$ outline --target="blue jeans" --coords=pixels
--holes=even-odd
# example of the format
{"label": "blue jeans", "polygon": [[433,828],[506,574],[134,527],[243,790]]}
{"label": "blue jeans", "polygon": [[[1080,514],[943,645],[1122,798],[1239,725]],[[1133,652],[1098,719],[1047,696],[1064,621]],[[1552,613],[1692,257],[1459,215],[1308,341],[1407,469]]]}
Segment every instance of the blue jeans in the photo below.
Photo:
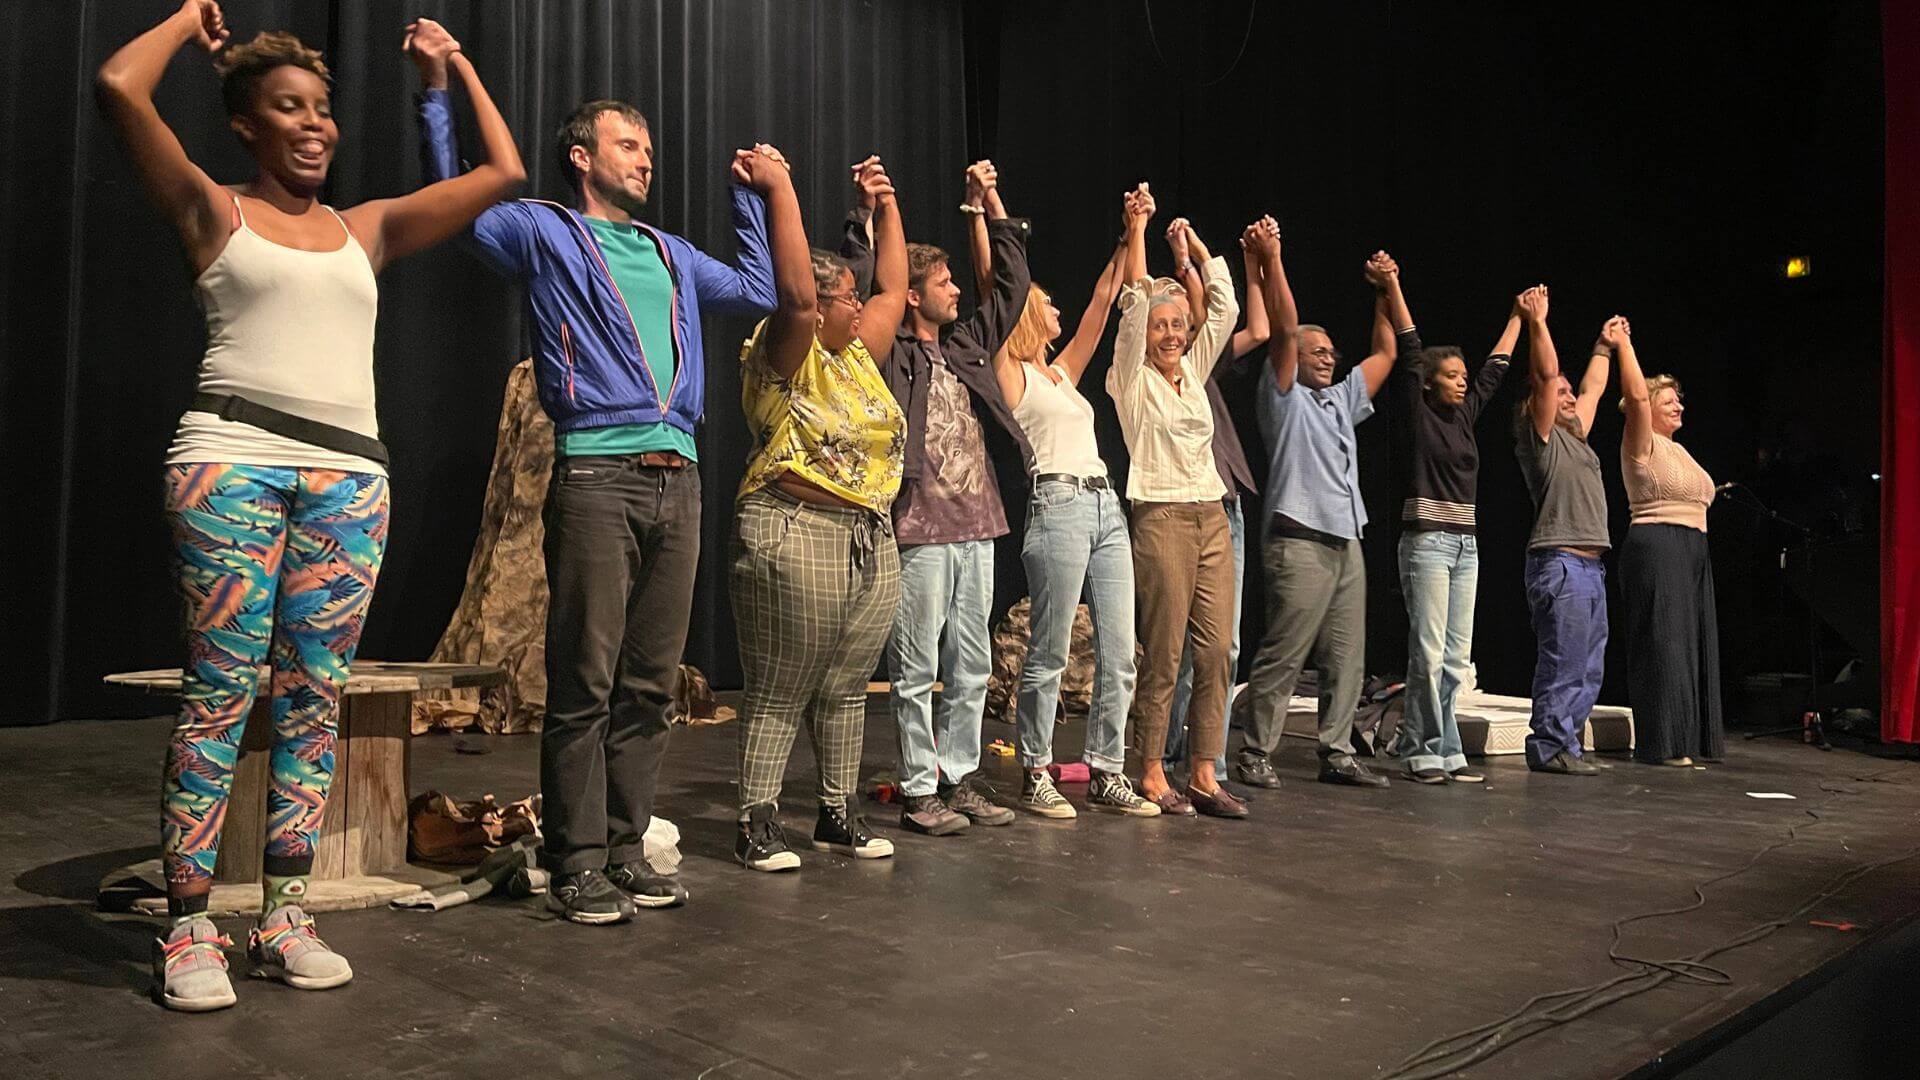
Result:
{"label": "blue jeans", "polygon": [[[1237,664],[1239,655],[1245,567],[1245,524],[1241,500],[1236,498],[1226,504],[1234,563],[1234,600],[1231,641],[1228,664],[1231,683],[1237,684]],[[1164,758],[1167,763],[1184,761],[1186,756],[1186,715],[1192,689],[1193,673],[1191,635],[1184,649],[1174,691]],[[1223,752],[1215,763],[1222,776],[1226,767],[1223,741]],[[1235,687],[1230,684],[1227,700],[1229,722]]]}
{"label": "blue jeans", "polygon": [[[891,684],[891,699],[899,737],[902,791],[909,796],[934,795],[941,781],[958,783],[980,767],[982,719],[991,667],[990,613],[994,578],[994,543],[989,540],[900,547],[900,596],[886,653]],[[932,690],[936,677],[944,685],[937,707],[932,702]]]}
{"label": "blue jeans", "polygon": [[1093,768],[1109,772],[1123,771],[1125,729],[1135,683],[1135,623],[1133,559],[1126,512],[1112,489],[1087,489],[1071,483],[1048,481],[1037,486],[1031,498],[1022,554],[1031,596],[1031,636],[1019,686],[1017,712],[1021,765],[1034,770],[1051,764],[1060,685],[1067,663],[1077,607],[1084,597],[1094,627],[1095,681],[1085,740],[1085,761]]}
{"label": "blue jeans", "polygon": [[1403,532],[1398,545],[1398,568],[1410,624],[1404,714],[1399,732],[1397,753],[1409,769],[1455,771],[1466,766],[1455,710],[1458,694],[1469,675],[1478,568],[1477,540],[1474,536],[1440,531]]}
{"label": "blue jeans", "polygon": [[1525,571],[1526,594],[1538,643],[1536,666],[1532,687],[1531,733],[1526,740],[1527,759],[1532,766],[1540,766],[1563,751],[1578,759],[1582,753],[1582,734],[1601,687],[1608,630],[1604,564],[1598,559],[1545,547],[1528,552]]}

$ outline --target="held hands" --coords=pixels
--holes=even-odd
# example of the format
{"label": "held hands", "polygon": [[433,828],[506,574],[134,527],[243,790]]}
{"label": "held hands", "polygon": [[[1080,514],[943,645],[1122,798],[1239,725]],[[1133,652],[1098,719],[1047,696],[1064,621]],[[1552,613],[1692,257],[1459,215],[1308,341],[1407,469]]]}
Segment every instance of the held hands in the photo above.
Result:
{"label": "held hands", "polygon": [[877,209],[881,205],[891,202],[895,194],[895,189],[878,156],[874,155],[851,166],[853,181],[859,192],[861,205],[869,210]]}
{"label": "held hands", "polygon": [[430,19],[422,18],[406,25],[402,47],[420,70],[423,80],[429,87],[445,87],[447,68],[452,54],[461,50],[461,45],[442,24]]}
{"label": "held hands", "polygon": [[1252,255],[1263,259],[1270,254],[1278,256],[1281,245],[1281,236],[1277,222],[1272,216],[1268,215],[1248,225],[1243,232],[1240,242],[1243,250]]}
{"label": "held hands", "polygon": [[1123,224],[1126,228],[1144,231],[1145,226],[1158,210],[1150,192],[1148,184],[1143,182],[1125,194],[1123,202]]}
{"label": "held hands", "polygon": [[1177,272],[1182,272],[1193,261],[1189,242],[1190,224],[1183,216],[1171,220],[1166,233],[1166,239],[1171,250]]}
{"label": "held hands", "polygon": [[1611,318],[1603,325],[1594,348],[1595,355],[1617,353],[1620,347],[1630,342],[1631,333],[1630,322],[1624,316],[1616,315]]}
{"label": "held hands", "polygon": [[230,38],[230,32],[224,22],[224,16],[216,0],[184,0],[177,17],[191,20],[194,28],[194,40],[209,53],[217,51]]}
{"label": "held hands", "polygon": [[1386,291],[1397,283],[1399,271],[1397,264],[1389,254],[1382,249],[1369,256],[1363,272],[1368,283],[1377,290]]}
{"label": "held hands", "polygon": [[1541,284],[1529,288],[1521,293],[1516,302],[1516,307],[1524,319],[1531,324],[1543,324],[1547,319],[1549,304],[1547,285]]}
{"label": "held hands", "polygon": [[997,169],[992,161],[984,159],[974,163],[967,168],[965,176],[966,183],[965,204],[974,207],[984,207],[990,194],[997,188]]}
{"label": "held hands", "polygon": [[790,165],[782,153],[769,144],[758,143],[750,150],[736,150],[730,169],[733,180],[765,197],[782,186],[791,186]]}

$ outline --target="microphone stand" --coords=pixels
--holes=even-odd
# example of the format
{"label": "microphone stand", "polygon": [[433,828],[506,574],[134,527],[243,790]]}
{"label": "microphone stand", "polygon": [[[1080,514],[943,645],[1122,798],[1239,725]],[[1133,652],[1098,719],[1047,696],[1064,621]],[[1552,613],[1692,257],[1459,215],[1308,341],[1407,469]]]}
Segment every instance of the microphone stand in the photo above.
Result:
{"label": "microphone stand", "polygon": [[[1807,642],[1809,662],[1809,700],[1799,723],[1745,734],[1746,740],[1792,733],[1800,733],[1801,739],[1823,751],[1832,751],[1824,730],[1823,710],[1820,704],[1819,669],[1820,655],[1817,617],[1809,600],[1807,616]],[[1814,530],[1775,511],[1767,505],[1743,483],[1735,481],[1718,485],[1716,492],[1744,491],[1751,508],[1769,520],[1798,534],[1809,577],[1814,549]],[[1793,544],[1780,548],[1778,567],[1784,581]]]}

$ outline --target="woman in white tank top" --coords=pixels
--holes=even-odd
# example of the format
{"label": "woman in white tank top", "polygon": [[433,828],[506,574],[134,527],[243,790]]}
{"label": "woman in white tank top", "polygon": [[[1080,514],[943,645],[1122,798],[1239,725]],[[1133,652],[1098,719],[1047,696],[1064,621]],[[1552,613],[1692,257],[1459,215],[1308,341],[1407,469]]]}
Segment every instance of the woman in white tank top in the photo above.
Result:
{"label": "woman in white tank top", "polygon": [[[265,904],[249,944],[257,970],[301,989],[327,989],[349,981],[352,968],[319,939],[301,906],[332,779],[336,710],[386,545],[388,496],[374,407],[372,366],[378,271],[389,262],[452,236],[525,179],[510,133],[454,39],[428,19],[408,26],[406,47],[425,71],[457,67],[470,93],[487,146],[488,164],[401,198],[367,202],[341,213],[317,203],[338,139],[321,55],[286,33],[261,33],[249,44],[221,51],[229,34],[214,0],[187,0],[173,16],[118,51],[98,72],[100,97],[144,189],[181,235],[209,330],[194,407],[182,419],[167,457],[167,509],[177,548],[178,582],[187,607],[181,712],[166,757],[161,839],[171,925],[153,952],[157,998],[169,1008],[201,1012],[234,1004],[220,933],[206,915],[233,768],[263,665],[271,664],[275,722],[265,850]],[[226,189],[197,167],[155,109],[152,94],[174,53],[191,42],[216,55],[231,125],[258,165],[252,182]]]}
{"label": "woman in white tank top", "polygon": [[[1054,343],[1062,333],[1059,312],[1046,290],[1033,285],[1019,323],[994,361],[1000,390],[1035,451],[1022,553],[1031,599],[1030,636],[1017,697],[1019,756],[1024,775],[1020,805],[1033,813],[1052,818],[1073,818],[1077,811],[1056,789],[1049,775],[1061,680],[1067,666],[1078,605],[1084,594],[1094,627],[1095,677],[1085,743],[1085,760],[1090,770],[1089,808],[1150,817],[1159,810],[1135,794],[1123,773],[1125,731],[1135,678],[1134,583],[1127,519],[1096,444],[1094,410],[1077,387],[1100,340],[1119,289],[1123,249],[1117,249],[1100,276],[1073,338],[1049,361]],[[984,227],[975,229],[974,258],[979,274],[989,273]]]}

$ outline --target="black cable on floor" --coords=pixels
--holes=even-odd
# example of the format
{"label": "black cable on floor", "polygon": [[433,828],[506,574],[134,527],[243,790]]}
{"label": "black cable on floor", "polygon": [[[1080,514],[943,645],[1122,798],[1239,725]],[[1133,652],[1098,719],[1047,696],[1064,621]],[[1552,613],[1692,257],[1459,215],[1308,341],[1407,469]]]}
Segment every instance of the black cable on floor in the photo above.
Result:
{"label": "black cable on floor", "polygon": [[[1381,1080],[1436,1080],[1483,1060],[1532,1035],[1569,1023],[1618,1001],[1646,992],[1677,978],[1708,985],[1727,985],[1735,981],[1729,973],[1706,962],[1717,955],[1761,941],[1868,873],[1920,856],[1920,847],[1840,873],[1818,893],[1784,915],[1751,928],[1718,945],[1685,957],[1657,960],[1630,956],[1619,952],[1622,929],[1630,923],[1697,910],[1706,904],[1705,889],[1746,872],[1770,853],[1798,841],[1800,830],[1824,822],[1820,812],[1851,789],[1820,785],[1830,796],[1817,807],[1803,811],[1814,820],[1790,826],[1786,837],[1764,846],[1738,868],[1693,885],[1695,900],[1687,905],[1624,916],[1614,921],[1607,957],[1614,963],[1635,965],[1637,969],[1591,985],[1537,995],[1500,1019],[1433,1040],[1381,1076]],[[1882,782],[1899,768],[1854,779],[1860,782]],[[1536,1007],[1564,999],[1563,1003],[1538,1013]]]}

